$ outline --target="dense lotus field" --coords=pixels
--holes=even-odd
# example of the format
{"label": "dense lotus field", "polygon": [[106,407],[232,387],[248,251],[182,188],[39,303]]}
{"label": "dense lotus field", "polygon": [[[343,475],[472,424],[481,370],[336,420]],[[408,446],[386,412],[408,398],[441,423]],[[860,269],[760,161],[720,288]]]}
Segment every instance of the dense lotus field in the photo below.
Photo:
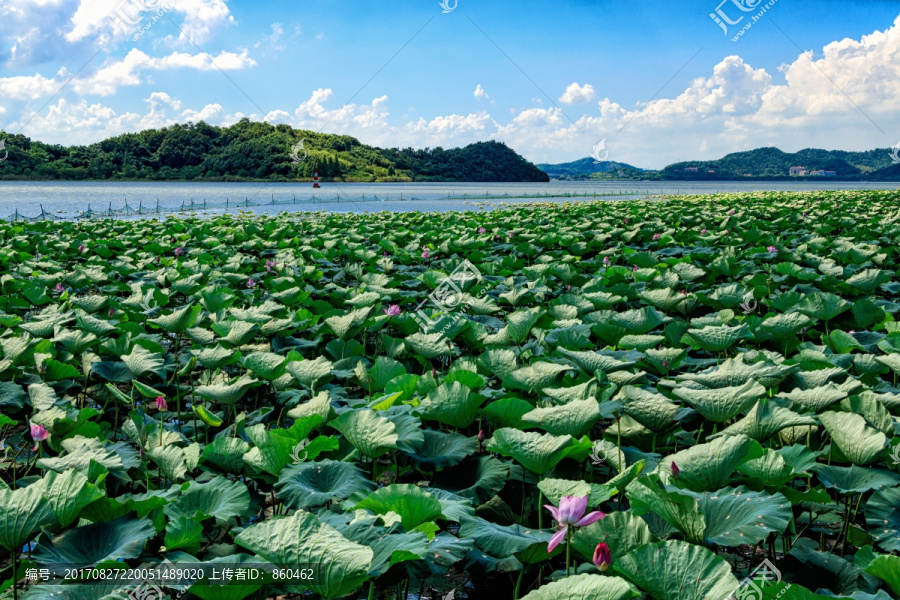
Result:
{"label": "dense lotus field", "polygon": [[[183,597],[217,600],[276,597],[578,600],[873,599],[900,595],[900,302],[900,191],[798,194],[776,193],[534,206],[468,213],[320,214],[0,225],[0,548],[0,595],[28,600]],[[114,583],[81,572],[88,584],[35,578],[42,568],[151,567],[155,565],[272,565],[306,572],[278,582],[192,580],[186,585]]]}

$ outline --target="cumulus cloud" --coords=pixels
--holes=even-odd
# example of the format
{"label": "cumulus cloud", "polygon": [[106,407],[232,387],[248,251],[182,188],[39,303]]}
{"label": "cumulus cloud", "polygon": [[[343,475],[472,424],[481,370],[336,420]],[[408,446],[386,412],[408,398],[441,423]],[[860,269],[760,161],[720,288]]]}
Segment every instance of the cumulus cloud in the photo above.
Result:
{"label": "cumulus cloud", "polygon": [[594,99],[595,95],[594,88],[589,84],[585,84],[584,86],[580,86],[577,82],[574,82],[568,86],[565,92],[558,100],[560,102],[566,104],[583,104],[589,102]]}
{"label": "cumulus cloud", "polygon": [[172,69],[191,69],[203,71],[224,70],[237,70],[254,66],[255,62],[244,49],[240,54],[224,51],[212,57],[202,53],[194,54],[175,52],[163,57],[152,57],[137,49],[132,49],[126,56],[119,60],[113,60],[93,72],[70,79],[66,71],[62,69],[56,78],[47,78],[40,75],[0,78],[0,97],[24,100],[36,100],[53,94],[68,81],[70,89],[80,96],[89,95],[109,96],[115,94],[120,87],[131,87],[147,83],[144,74],[149,71],[160,71]]}

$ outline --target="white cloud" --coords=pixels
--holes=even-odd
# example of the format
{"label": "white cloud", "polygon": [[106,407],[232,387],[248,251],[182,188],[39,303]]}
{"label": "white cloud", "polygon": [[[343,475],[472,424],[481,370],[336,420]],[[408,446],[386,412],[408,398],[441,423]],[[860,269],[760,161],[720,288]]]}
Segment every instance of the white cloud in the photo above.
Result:
{"label": "white cloud", "polygon": [[474,97],[479,100],[485,100],[490,98],[486,91],[483,88],[481,84],[478,84],[474,92]]}
{"label": "white cloud", "polygon": [[[778,78],[738,56],[726,56],[705,76],[695,78],[682,92],[629,108],[607,97],[586,106],[582,114],[566,110],[576,123],[571,123],[562,109],[533,106],[496,118],[489,111],[461,114],[391,117],[386,95],[364,103],[340,106],[330,88],[318,88],[293,110],[284,106],[263,116],[270,122],[287,123],[298,128],[352,135],[365,143],[383,146],[449,147],[486,139],[502,140],[534,162],[555,162],[587,157],[596,143],[605,138],[611,159],[653,169],[681,160],[718,158],[730,152],[772,145],[790,152],[809,147],[855,150],[890,147],[900,138],[900,113],[895,109],[900,90],[900,16],[891,27],[856,40],[845,39],[829,44],[811,58],[803,53],[782,67]],[[205,100],[187,108],[167,93],[158,90],[148,96],[146,113],[119,113],[104,105],[60,99],[26,128],[25,134],[53,143],[92,142],[113,134],[194,119],[227,126],[245,115]],[[129,55],[73,82],[78,93],[107,94],[120,87],[144,84],[148,72],[174,68],[213,69],[204,56],[180,53],[154,58],[134,49]],[[0,98],[19,100],[47,97],[65,74],[52,79],[40,75],[0,78]],[[215,60],[233,68],[244,68],[255,63],[244,54],[222,53]],[[25,123],[31,111],[9,109],[17,105],[4,102],[4,121]],[[565,93],[573,98],[594,95],[589,85],[573,84]]]}
{"label": "white cloud", "polygon": [[[115,94],[120,87],[132,87],[146,83],[143,73],[150,71],[160,71],[172,69],[193,69],[202,71],[225,70],[237,70],[254,66],[256,61],[249,57],[246,50],[239,54],[224,51],[211,58],[206,55],[175,52],[167,56],[159,57],[151,57],[139,50],[133,48],[125,57],[107,64],[92,73],[73,78],[66,87],[80,96],[89,95],[109,96]],[[52,94],[61,88],[69,79],[67,71],[61,70],[56,79],[46,78],[40,75],[0,78],[0,97],[22,100],[36,100]]]}
{"label": "white cloud", "polygon": [[577,82],[574,82],[568,86],[565,92],[558,100],[560,102],[566,104],[581,104],[589,102],[595,97],[595,92],[593,87],[589,84],[585,84],[584,86],[580,86]]}

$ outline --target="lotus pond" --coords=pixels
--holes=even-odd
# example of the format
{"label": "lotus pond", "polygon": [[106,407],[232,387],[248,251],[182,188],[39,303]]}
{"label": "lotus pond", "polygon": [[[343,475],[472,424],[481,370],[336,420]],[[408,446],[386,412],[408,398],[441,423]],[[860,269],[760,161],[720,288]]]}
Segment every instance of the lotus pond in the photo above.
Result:
{"label": "lotus pond", "polygon": [[[530,206],[489,212],[447,213],[307,214],[154,221],[0,224],[0,440],[0,595],[30,600],[123,598],[196,597],[205,600],[281,597],[334,598],[464,598],[721,600],[726,598],[882,600],[900,595],[900,302],[900,191],[784,192]],[[151,567],[202,565],[271,565],[310,573],[280,581],[194,579],[179,586],[145,576]],[[99,582],[101,569],[132,568],[148,581]],[[41,572],[77,568],[83,581],[44,581]]]}

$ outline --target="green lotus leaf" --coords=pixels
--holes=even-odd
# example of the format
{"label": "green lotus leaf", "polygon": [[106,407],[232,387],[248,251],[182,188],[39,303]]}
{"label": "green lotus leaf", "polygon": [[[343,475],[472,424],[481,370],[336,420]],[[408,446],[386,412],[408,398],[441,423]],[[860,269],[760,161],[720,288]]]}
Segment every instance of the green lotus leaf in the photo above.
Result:
{"label": "green lotus leaf", "polygon": [[713,441],[695,446],[666,457],[660,464],[659,470],[671,473],[672,462],[678,467],[679,473],[676,479],[679,486],[696,491],[712,491],[722,488],[728,481],[738,466],[745,462],[763,456],[763,450],[759,443],[743,434],[718,438]]}
{"label": "green lotus leaf", "polygon": [[587,560],[592,560],[594,552],[598,544],[605,543],[610,549],[612,565],[623,556],[643,545],[654,541],[653,537],[647,524],[644,520],[630,512],[615,512],[607,514],[603,519],[585,527],[578,529],[572,539],[572,547]]}
{"label": "green lotus leaf", "polygon": [[695,409],[706,419],[715,423],[723,423],[746,411],[756,404],[756,402],[766,394],[766,389],[756,381],[750,380],[741,386],[712,389],[697,389],[690,387],[676,387],[673,391],[674,395],[682,399]]}
{"label": "green lotus leaf", "polygon": [[382,356],[377,357],[373,366],[367,370],[358,365],[357,370],[357,376],[362,386],[370,394],[383,391],[388,383],[395,378],[407,374],[406,368],[402,364],[391,358]]}
{"label": "green lotus leaf", "polygon": [[246,375],[243,375],[227,384],[219,383],[196,387],[193,393],[200,397],[210,401],[228,405],[233,405],[240,401],[249,389],[257,385],[258,381]]}
{"label": "green lotus leaf", "polygon": [[689,329],[685,335],[685,342],[694,344],[707,352],[718,353],[726,350],[742,339],[748,338],[752,335],[746,324],[742,324],[734,327],[724,326],[707,326],[701,329]]}
{"label": "green lotus leaf", "polygon": [[139,345],[135,345],[130,354],[124,355],[121,358],[135,378],[153,375],[163,379],[165,375],[164,361],[161,354],[157,353],[153,353]]}
{"label": "green lotus leaf", "polygon": [[479,408],[487,398],[471,391],[468,387],[458,382],[445,383],[432,390],[420,403],[416,410],[425,420],[436,421],[458,428],[466,428],[476,420]]}
{"label": "green lotus leaf", "polygon": [[900,488],[895,487],[876,491],[868,501],[865,508],[865,516],[869,532],[875,540],[875,544],[889,552],[900,551]]}
{"label": "green lotus leaf", "polygon": [[883,555],[874,559],[865,570],[867,574],[876,576],[886,582],[895,596],[900,594],[900,557],[889,555]]}
{"label": "green lotus leaf", "polygon": [[379,489],[373,492],[363,500],[355,505],[354,509],[367,509],[379,515],[385,515],[392,511],[400,516],[403,526],[408,532],[425,523],[430,522],[442,517],[441,503],[431,494],[414,485],[408,484],[393,484]]}
{"label": "green lotus leaf", "polygon": [[823,409],[847,397],[847,392],[841,389],[833,383],[829,383],[825,385],[810,389],[805,389],[795,388],[791,393],[779,393],[777,398],[784,398],[813,412],[817,413]]}
{"label": "green lotus leaf", "polygon": [[603,576],[591,574],[580,574],[568,577],[562,580],[552,582],[542,586],[524,596],[522,600],[626,600],[637,595],[629,586],[626,581],[617,577]]}
{"label": "green lotus leaf", "polygon": [[822,424],[844,456],[856,465],[865,466],[871,465],[881,461],[886,454],[890,444],[887,438],[883,433],[868,426],[865,419],[861,415],[831,411],[819,415]]}
{"label": "green lotus leaf", "polygon": [[599,370],[607,374],[628,368],[634,365],[636,361],[621,360],[612,356],[603,354],[596,352],[582,352],[572,351],[562,348],[558,348],[555,352],[575,364],[587,373],[592,374]]}
{"label": "green lotus leaf", "polygon": [[782,430],[788,428],[816,425],[816,421],[811,415],[801,415],[775,404],[771,399],[763,398],[748,412],[746,416],[716,435],[722,436],[745,435],[761,443],[766,441]]}
{"label": "green lotus leaf", "polygon": [[642,546],[621,558],[613,568],[658,600],[696,600],[702,598],[727,598],[739,585],[727,562],[705,548],[680,541],[666,541]]}
{"label": "green lotus leaf", "polygon": [[205,483],[200,483],[193,481],[183,484],[181,488],[182,492],[178,499],[164,507],[164,512],[171,519],[186,516],[197,520],[201,520],[211,517],[215,518],[218,522],[224,522],[230,518],[245,515],[250,506],[250,496],[246,485],[238,481],[232,482],[224,477],[218,476]]}
{"label": "green lotus leaf", "polygon": [[813,323],[813,319],[799,312],[792,313],[782,313],[764,320],[761,324],[761,329],[779,338],[786,338],[796,334],[802,329],[808,327]]}
{"label": "green lotus leaf", "polygon": [[661,325],[670,322],[671,318],[659,313],[654,307],[644,307],[639,309],[634,309],[616,314],[611,320],[612,323],[627,330],[629,333],[640,335],[646,334],[657,328]]}
{"label": "green lotus leaf", "polygon": [[558,506],[564,496],[588,497],[588,509],[592,509],[607,501],[615,492],[615,488],[599,484],[590,484],[581,480],[577,481],[551,478],[541,479],[538,485],[545,499],[554,506]]}
{"label": "green lotus leaf", "polygon": [[148,320],[147,322],[171,333],[181,333],[194,326],[203,308],[199,305],[190,304],[180,309],[173,311],[172,313]]}
{"label": "green lotus leaf", "polygon": [[312,569],[317,577],[304,583],[310,590],[328,600],[343,597],[358,589],[369,577],[369,572],[373,565],[374,553],[372,549],[349,540],[332,527],[319,521],[315,516],[304,511],[299,511],[290,516],[259,523],[248,527],[234,538],[236,543],[251,550],[270,563],[298,568]]}
{"label": "green lotus leaf", "polygon": [[543,530],[531,529],[518,525],[502,526],[480,518],[464,518],[460,523],[459,537],[473,539],[478,548],[489,555],[499,558],[507,558],[524,551],[536,545],[542,545],[546,554],[546,546],[552,535]]}
{"label": "green lotus leaf", "polygon": [[855,465],[849,467],[831,466],[819,464],[815,468],[816,474],[821,483],[827,488],[836,489],[843,494],[862,493],[900,484],[900,475],[887,470],[862,467]]}
{"label": "green lotus leaf", "polygon": [[210,464],[223,471],[234,474],[238,474],[242,473],[244,466],[243,457],[250,449],[250,445],[246,442],[238,438],[222,437],[214,440],[203,448],[202,457],[203,464]]}
{"label": "green lotus leaf", "polygon": [[511,313],[507,316],[507,327],[510,338],[513,343],[519,344],[524,342],[533,327],[545,312],[542,308],[533,307],[528,309],[518,311]]}
{"label": "green lotus leaf", "polygon": [[236,350],[223,348],[220,344],[213,348],[205,348],[196,354],[198,360],[206,369],[215,370],[236,363],[240,355]]}
{"label": "green lotus leaf", "polygon": [[558,436],[528,432],[507,428],[496,430],[486,446],[488,450],[514,459],[527,469],[540,475],[546,474],[565,457],[573,441],[570,435]]}
{"label": "green lotus leaf", "polygon": [[241,365],[252,372],[261,379],[268,381],[273,381],[282,376],[285,372],[285,357],[279,355],[271,352],[253,352],[240,359]]}
{"label": "green lotus leaf", "polygon": [[223,420],[198,403],[197,405],[192,406],[192,412],[205,424],[211,427],[218,427],[223,424]]}
{"label": "green lotus leaf", "polygon": [[0,513],[0,546],[9,551],[18,551],[45,527],[59,521],[51,505],[43,496],[43,485],[32,485],[25,488],[13,490],[0,486],[0,505],[3,509]]}
{"label": "green lotus leaf", "polygon": [[301,510],[321,506],[335,500],[343,501],[355,493],[371,490],[375,485],[367,480],[360,469],[354,464],[328,460],[302,463],[283,470],[275,487],[279,495],[291,508]]}
{"label": "green lotus leaf", "polygon": [[452,343],[440,333],[426,334],[418,332],[408,336],[404,339],[404,343],[411,351],[428,360],[432,360],[442,356],[448,356],[452,354]]}
{"label": "green lotus leaf", "polygon": [[662,432],[672,427],[674,418],[680,407],[661,394],[655,393],[645,389],[627,385],[622,388],[617,397],[622,400],[625,413],[644,427],[653,432]]}
{"label": "green lotus leaf", "polygon": [[393,449],[397,449],[399,436],[395,425],[388,419],[371,410],[357,410],[346,412],[328,424],[341,433],[356,449],[369,458],[376,458]]}
{"label": "green lotus leaf", "polygon": [[503,386],[508,389],[514,389],[523,390],[531,393],[540,391],[553,385],[561,374],[572,369],[569,366],[546,362],[536,362],[526,367],[518,369],[507,375],[503,380]]}
{"label": "green lotus leaf", "polygon": [[766,448],[762,457],[745,462],[737,467],[737,470],[751,478],[759,480],[767,487],[780,487],[797,476],[792,466],[787,463],[782,455],[770,449]]}
{"label": "green lotus leaf", "polygon": [[325,358],[321,356],[313,360],[295,361],[287,363],[286,368],[287,372],[303,385],[312,389],[321,381],[325,380],[330,377],[333,366],[333,364]]}
{"label": "green lotus leaf", "polygon": [[164,445],[151,448],[145,454],[158,465],[162,473],[168,480],[175,481],[183,481],[186,477],[188,470],[188,466],[184,451],[176,446]]}
{"label": "green lotus leaf", "polygon": [[413,452],[407,454],[422,467],[429,467],[437,469],[441,469],[457,465],[468,456],[474,454],[479,446],[476,437],[466,437],[454,432],[444,432],[427,429],[422,432],[424,436],[423,444]]}
{"label": "green lotus leaf", "polygon": [[404,533],[400,524],[396,523],[389,527],[381,527],[374,524],[378,521],[376,517],[358,518],[346,525],[340,526],[335,525],[340,533],[350,540],[373,549],[374,556],[369,574],[373,577],[377,577],[385,573],[396,564],[409,563],[422,560],[429,553],[429,540],[425,533],[419,531]]}
{"label": "green lotus leaf", "polygon": [[817,292],[805,296],[797,306],[797,310],[803,314],[824,321],[830,321],[851,308],[852,305],[836,295],[829,293]]}
{"label": "green lotus leaf", "polygon": [[679,381],[692,381],[709,388],[718,388],[742,386],[752,379],[767,388],[772,387],[778,384],[797,368],[777,365],[768,365],[762,362],[746,364],[741,356],[737,358],[724,360],[720,365],[698,373],[686,373],[680,374],[675,378]]}
{"label": "green lotus leaf", "polygon": [[195,554],[199,551],[203,529],[202,525],[198,522],[186,516],[182,516],[170,521],[167,526],[164,542],[167,551],[182,550],[191,554]]}
{"label": "green lotus leaf", "polygon": [[150,518],[136,519],[125,517],[113,521],[91,524],[66,530],[52,537],[42,535],[33,553],[33,558],[38,564],[57,565],[72,564],[82,566],[95,565],[104,561],[136,558],[141,554],[148,540],[157,534]]}
{"label": "green lotus leaf", "polygon": [[575,438],[579,438],[586,434],[601,417],[599,406],[596,400],[590,398],[583,400],[576,400],[561,406],[534,409],[521,417],[524,422],[537,426],[554,435],[570,435]]}
{"label": "green lotus leaf", "polygon": [[693,543],[702,543],[707,525],[704,516],[700,512],[697,499],[687,495],[677,488],[664,485],[658,475],[651,475],[633,480],[626,488],[626,494],[632,506],[632,510],[637,517],[652,512],[676,530],[681,532],[687,540]]}
{"label": "green lotus leaf", "polygon": [[432,486],[452,493],[462,498],[468,499],[478,503],[485,503],[502,490],[509,477],[510,469],[509,465],[490,455],[468,458],[461,462],[458,466],[444,470],[435,474]]}
{"label": "green lotus leaf", "polygon": [[502,381],[509,374],[516,370],[518,367],[515,353],[507,349],[490,349],[478,357],[477,362],[482,372],[487,375],[496,376]]}
{"label": "green lotus leaf", "polygon": [[785,531],[793,516],[790,503],[780,492],[774,495],[763,492],[755,492],[744,486],[734,488],[728,487],[712,492],[697,493],[691,492],[683,492],[698,499],[698,511],[703,515],[706,526],[703,535],[705,542],[725,546],[736,547],[746,544],[755,544],[768,537],[771,532],[781,533]]}

